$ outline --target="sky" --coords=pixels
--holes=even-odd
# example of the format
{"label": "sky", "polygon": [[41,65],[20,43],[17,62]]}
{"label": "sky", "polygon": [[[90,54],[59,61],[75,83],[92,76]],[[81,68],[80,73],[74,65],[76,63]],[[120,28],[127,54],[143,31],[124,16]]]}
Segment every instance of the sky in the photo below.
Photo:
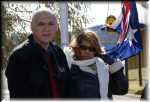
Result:
{"label": "sky", "polygon": [[[91,8],[88,13],[88,14],[92,19],[93,17],[93,22],[92,22],[86,26],[88,27],[96,25],[104,24],[105,22],[105,18],[106,20],[107,15],[114,15],[116,18],[120,15],[121,11],[121,3],[119,2],[108,2],[110,3],[106,2],[93,2],[89,3],[91,4]],[[147,12],[143,7],[140,7],[142,6],[138,4],[140,3],[135,3],[137,4],[137,8],[139,17],[139,21],[143,23],[147,22],[146,21],[146,16],[147,18],[146,13],[147,15],[146,11]]]}
{"label": "sky", "polygon": [[[108,15],[114,15],[117,19],[121,12],[121,3],[119,2],[108,2],[110,3],[106,2],[86,2],[90,4],[90,9],[88,9],[88,12],[86,14],[91,18],[93,18],[93,21],[88,24],[87,27],[91,27],[91,26],[103,24],[105,23],[105,20]],[[135,3],[137,4],[137,8],[139,17],[139,21],[142,23],[145,23],[146,21],[146,17],[148,17],[147,15],[147,11],[142,7],[140,7],[142,6],[138,4],[140,3]],[[31,32],[30,29],[29,25],[27,29]],[[32,3],[32,7],[34,7],[33,5]]]}
{"label": "sky", "polygon": [[[115,16],[116,16],[117,19],[121,12],[121,3],[119,2],[108,2],[110,3],[106,2],[86,2],[88,3],[92,6],[89,7],[92,9],[88,9],[88,12],[86,14],[91,18],[93,18],[93,22],[91,22],[86,26],[88,27],[96,25],[104,24],[105,22],[106,17],[111,14]],[[143,23],[145,23],[147,20],[146,16],[147,18],[148,16],[147,17],[148,12],[147,14],[148,11],[147,11],[143,8],[137,3],[137,7],[139,16],[139,21]],[[32,10],[35,9],[36,6],[35,5],[37,4],[26,2],[23,4],[28,6],[26,7],[31,9],[32,7]],[[29,15],[21,15],[22,19],[23,18],[25,17],[28,21],[29,19]],[[27,24],[29,25],[26,28],[27,32],[31,32],[30,30],[30,26],[29,26],[31,24]]]}

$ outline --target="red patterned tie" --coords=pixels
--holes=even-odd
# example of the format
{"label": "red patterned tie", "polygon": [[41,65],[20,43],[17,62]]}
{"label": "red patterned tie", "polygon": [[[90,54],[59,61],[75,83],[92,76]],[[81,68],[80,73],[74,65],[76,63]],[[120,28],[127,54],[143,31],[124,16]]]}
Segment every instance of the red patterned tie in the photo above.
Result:
{"label": "red patterned tie", "polygon": [[58,89],[56,82],[56,81],[53,76],[54,74],[54,69],[55,67],[51,57],[50,58],[47,54],[46,58],[48,65],[49,79],[51,87],[52,97],[55,98],[59,98]]}

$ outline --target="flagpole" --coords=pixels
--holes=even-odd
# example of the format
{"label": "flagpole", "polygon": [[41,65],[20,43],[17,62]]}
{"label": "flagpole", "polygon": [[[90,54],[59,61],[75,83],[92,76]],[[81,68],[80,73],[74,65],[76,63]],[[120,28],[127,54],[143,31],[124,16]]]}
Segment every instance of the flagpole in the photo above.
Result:
{"label": "flagpole", "polygon": [[142,77],[141,64],[141,53],[139,51],[139,85],[142,86]]}
{"label": "flagpole", "polygon": [[125,73],[128,80],[128,59],[126,59],[125,62]]}
{"label": "flagpole", "polygon": [[68,45],[69,41],[68,32],[68,9],[67,2],[65,1],[63,2],[59,2],[59,7],[60,21],[60,26],[61,40],[61,47],[63,48]]}

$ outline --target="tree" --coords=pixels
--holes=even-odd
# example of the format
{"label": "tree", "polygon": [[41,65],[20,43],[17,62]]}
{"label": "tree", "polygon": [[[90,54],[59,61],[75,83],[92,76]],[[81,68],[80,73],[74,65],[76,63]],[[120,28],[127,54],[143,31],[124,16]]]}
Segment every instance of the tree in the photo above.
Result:
{"label": "tree", "polygon": [[90,21],[90,18],[86,15],[87,9],[88,11],[89,5],[87,3],[83,2],[68,2],[69,12],[68,10],[68,14],[69,18],[68,16],[69,24],[69,29],[72,33],[76,33],[82,29],[86,27],[87,23],[91,22]]}
{"label": "tree", "polygon": [[14,46],[12,40],[11,40],[9,35],[8,32],[11,32],[13,30],[13,26],[12,25],[14,22],[13,18],[14,20],[15,17],[13,15],[9,14],[6,12],[6,8],[2,5],[2,39],[3,37],[2,42],[2,65],[3,63],[2,68],[4,68],[5,67],[7,58],[10,52]]}
{"label": "tree", "polygon": [[[27,27],[29,28],[30,23],[31,19],[31,13],[33,13],[33,11],[37,10],[42,7],[46,7],[50,9],[54,12],[58,19],[59,19],[59,16],[60,17],[58,13],[59,9],[58,4],[59,2],[41,1],[37,2],[2,2],[2,16],[3,36],[2,46],[3,56],[3,62],[6,62],[6,60],[9,55],[11,50],[16,46],[25,40],[30,32],[31,31],[28,31]],[[84,28],[88,22],[89,21],[87,16],[82,14],[79,11],[86,13],[87,7],[87,6],[85,3],[81,2],[68,2],[69,12],[68,10],[69,18],[68,16],[69,22],[69,28],[73,29],[69,32],[71,32],[75,33],[76,32],[82,28]],[[58,30],[58,31],[55,38],[55,42],[60,45],[60,30]],[[58,24],[59,24],[59,20],[58,20]]]}

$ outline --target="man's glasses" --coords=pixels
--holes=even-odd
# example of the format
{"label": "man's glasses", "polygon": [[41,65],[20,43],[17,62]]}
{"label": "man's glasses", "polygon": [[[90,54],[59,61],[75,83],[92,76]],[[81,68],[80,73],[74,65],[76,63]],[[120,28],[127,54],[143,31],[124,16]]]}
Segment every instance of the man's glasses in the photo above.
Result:
{"label": "man's glasses", "polygon": [[95,52],[96,49],[91,47],[88,47],[84,45],[80,45],[79,48],[82,50],[89,50],[91,52]]}

